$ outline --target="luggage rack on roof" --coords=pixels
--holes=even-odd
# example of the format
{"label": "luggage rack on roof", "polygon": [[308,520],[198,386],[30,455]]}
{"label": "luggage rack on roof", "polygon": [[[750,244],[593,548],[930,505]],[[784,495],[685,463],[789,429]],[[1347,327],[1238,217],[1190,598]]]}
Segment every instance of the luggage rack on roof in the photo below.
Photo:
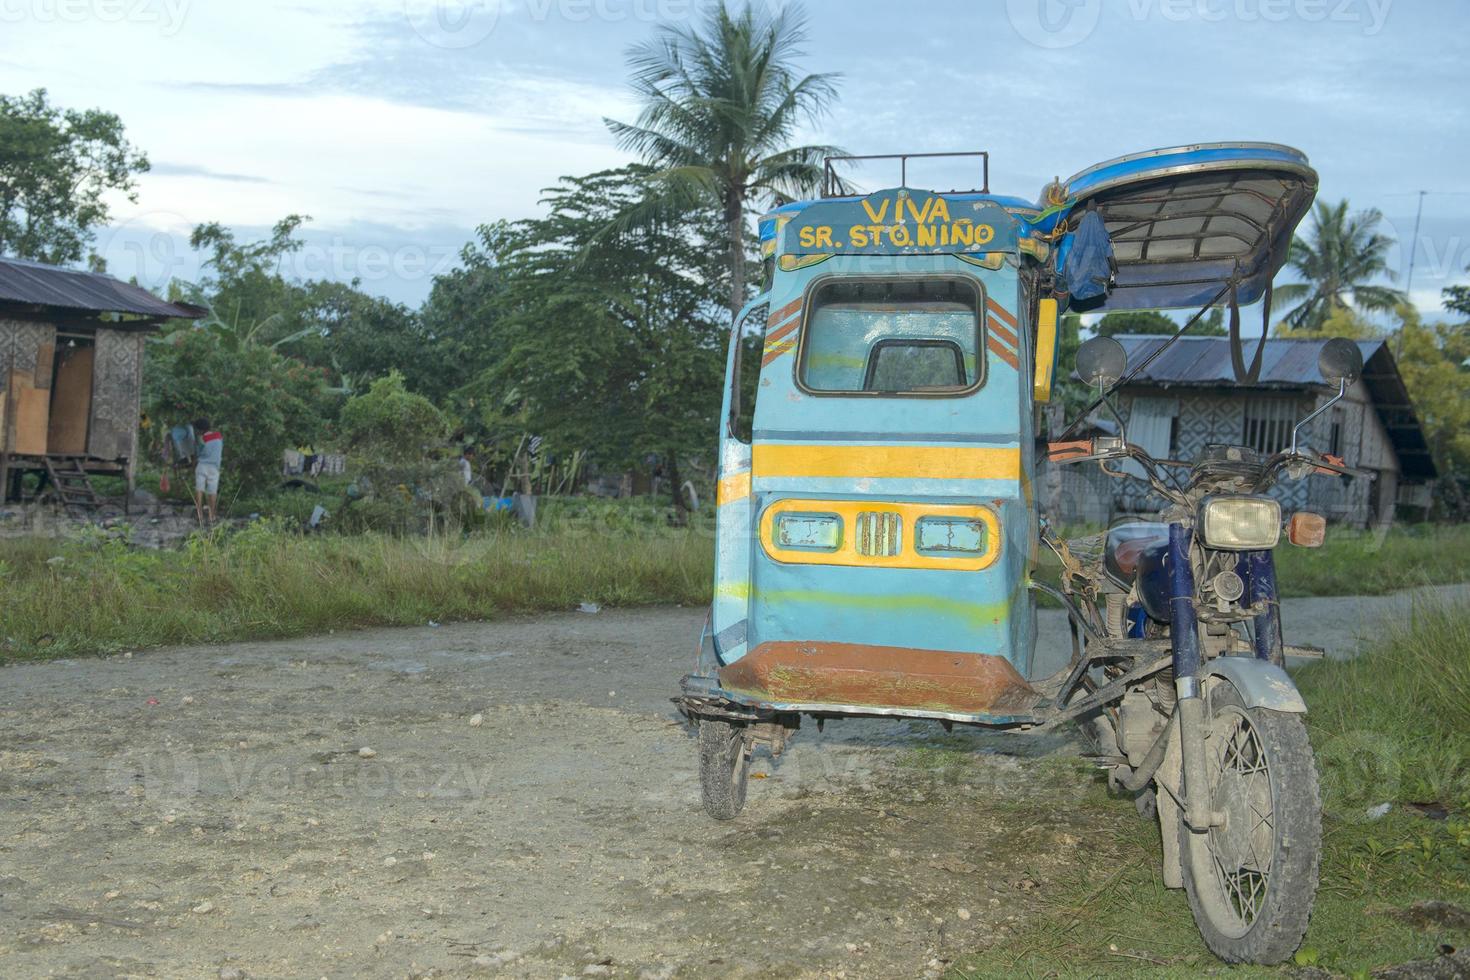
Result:
{"label": "luggage rack on roof", "polygon": [[982,162],[982,187],[965,190],[953,189],[949,193],[989,193],[988,151],[961,151],[918,153],[828,156],[824,158],[824,175],[822,189],[822,198],[845,196],[849,193],[842,180],[837,174],[834,162],[850,162],[884,160],[899,160],[901,176],[900,186],[907,187],[907,162],[912,159],[927,159],[952,157],[959,158],[979,157]]}

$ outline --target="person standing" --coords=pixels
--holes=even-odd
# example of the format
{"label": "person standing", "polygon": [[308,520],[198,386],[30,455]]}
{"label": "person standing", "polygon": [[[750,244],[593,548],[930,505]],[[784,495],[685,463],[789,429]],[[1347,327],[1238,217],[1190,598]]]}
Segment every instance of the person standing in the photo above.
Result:
{"label": "person standing", "polygon": [[222,459],[223,442],[221,433],[212,429],[208,418],[198,418],[193,423],[197,448],[194,497],[197,517],[200,523],[204,524],[206,503],[209,523],[214,524],[217,518],[217,498]]}

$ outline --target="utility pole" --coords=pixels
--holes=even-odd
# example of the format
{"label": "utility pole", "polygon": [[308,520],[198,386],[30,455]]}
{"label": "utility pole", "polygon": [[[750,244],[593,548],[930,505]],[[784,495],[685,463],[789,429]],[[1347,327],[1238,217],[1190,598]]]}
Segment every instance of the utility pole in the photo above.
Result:
{"label": "utility pole", "polygon": [[1421,189],[1418,193],[1418,203],[1416,211],[1416,218],[1412,235],[1409,261],[1405,291],[1406,295],[1410,292],[1412,285],[1419,232],[1424,199],[1428,192]]}
{"label": "utility pole", "polygon": [[[1404,293],[1406,297],[1406,301],[1412,305],[1411,292],[1423,204],[1428,191],[1419,189],[1414,229],[1411,237],[1409,262]],[[1403,341],[1403,326],[1397,331],[1395,357],[1396,361],[1401,357]]]}

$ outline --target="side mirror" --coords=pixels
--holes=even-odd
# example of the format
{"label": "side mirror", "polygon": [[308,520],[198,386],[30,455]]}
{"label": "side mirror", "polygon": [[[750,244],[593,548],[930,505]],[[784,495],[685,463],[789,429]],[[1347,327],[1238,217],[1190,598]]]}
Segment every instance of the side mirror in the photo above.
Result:
{"label": "side mirror", "polygon": [[1085,341],[1079,348],[1076,355],[1076,369],[1079,376],[1085,383],[1103,389],[1120,379],[1127,368],[1127,354],[1121,343],[1111,337],[1098,336]]}
{"label": "side mirror", "polygon": [[1300,431],[1307,425],[1345,397],[1346,389],[1360,378],[1363,367],[1362,354],[1357,344],[1347,339],[1338,337],[1327,340],[1319,353],[1319,370],[1324,380],[1339,387],[1337,393],[1293,428],[1289,453],[1294,456],[1299,452],[1298,443]]}
{"label": "side mirror", "polygon": [[1358,345],[1354,342],[1340,337],[1327,340],[1319,354],[1319,370],[1324,380],[1331,384],[1349,386],[1357,382],[1361,375],[1363,367],[1362,355]]}

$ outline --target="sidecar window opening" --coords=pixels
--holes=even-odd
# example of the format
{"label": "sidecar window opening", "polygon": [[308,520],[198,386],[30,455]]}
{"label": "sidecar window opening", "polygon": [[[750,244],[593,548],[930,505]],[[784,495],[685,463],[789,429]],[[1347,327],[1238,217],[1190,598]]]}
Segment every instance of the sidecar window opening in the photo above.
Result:
{"label": "sidecar window opening", "polygon": [[954,397],[970,394],[984,383],[984,293],[979,283],[960,277],[939,276],[926,278],[831,278],[814,283],[808,293],[807,311],[797,364],[798,386],[813,394],[864,395],[878,397]]}

